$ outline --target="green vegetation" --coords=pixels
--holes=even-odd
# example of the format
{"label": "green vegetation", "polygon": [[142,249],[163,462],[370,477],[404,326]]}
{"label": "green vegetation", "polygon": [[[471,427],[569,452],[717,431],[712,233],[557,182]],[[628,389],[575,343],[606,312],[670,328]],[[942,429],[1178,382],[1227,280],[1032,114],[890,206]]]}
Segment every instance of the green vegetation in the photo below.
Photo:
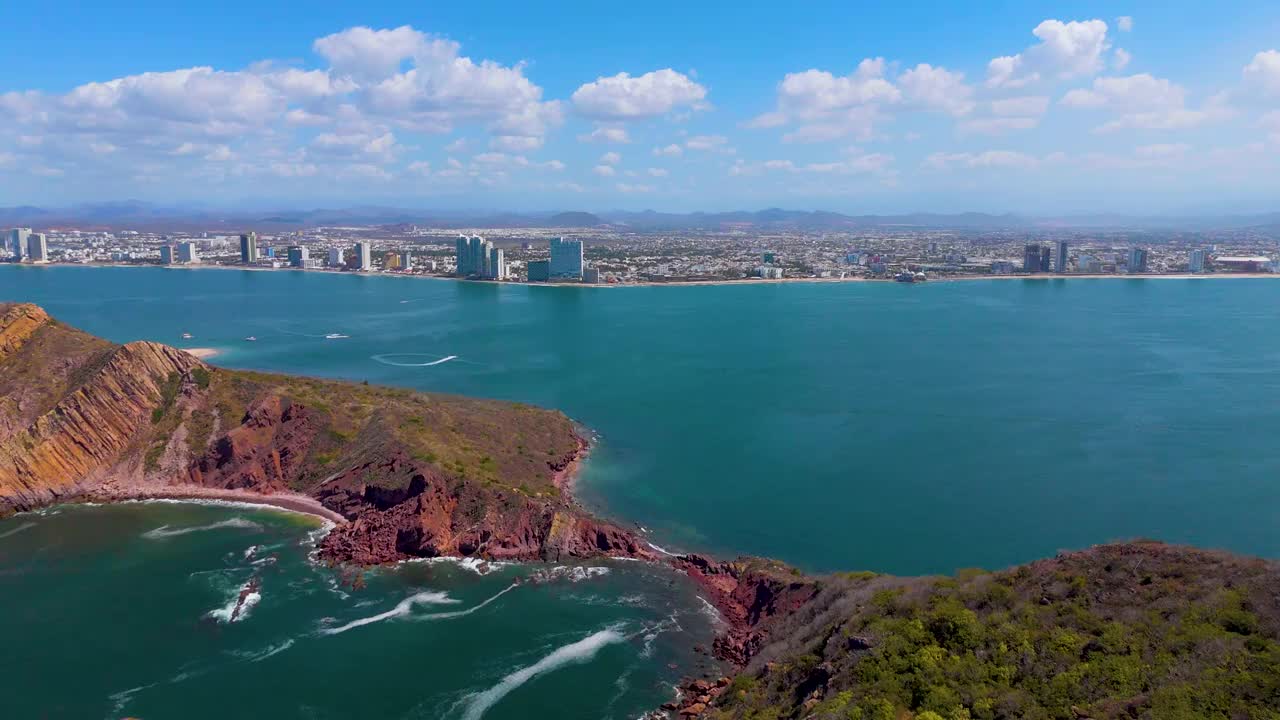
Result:
{"label": "green vegetation", "polygon": [[1154,718],[1176,720],[1280,719],[1280,573],[1272,563],[1151,543],[1098,547],[996,574],[966,571],[953,578],[906,579],[842,576],[828,578],[816,599],[773,631],[774,640],[720,696],[708,718],[848,720],[945,720]]}
{"label": "green vegetation", "polygon": [[152,411],[151,421],[154,425],[160,423],[172,408],[176,400],[178,393],[181,388],[182,376],[175,372],[170,374],[161,385],[161,404]]}

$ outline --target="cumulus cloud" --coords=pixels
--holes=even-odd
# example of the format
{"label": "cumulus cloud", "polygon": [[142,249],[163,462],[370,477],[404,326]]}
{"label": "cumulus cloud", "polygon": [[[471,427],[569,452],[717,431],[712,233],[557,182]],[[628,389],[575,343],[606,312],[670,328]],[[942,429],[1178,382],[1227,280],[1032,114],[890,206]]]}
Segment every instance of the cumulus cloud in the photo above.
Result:
{"label": "cumulus cloud", "polygon": [[1269,96],[1280,95],[1280,51],[1272,49],[1256,53],[1253,59],[1243,70],[1243,77],[1246,87],[1263,93]]}
{"label": "cumulus cloud", "polygon": [[603,77],[579,87],[570,98],[576,111],[587,117],[618,121],[631,120],[661,116],[679,108],[697,108],[702,106],[707,93],[707,89],[683,74],[668,68],[633,77],[623,72],[611,77]]}
{"label": "cumulus cloud", "polygon": [[922,63],[898,76],[898,83],[905,98],[926,108],[940,111],[959,116],[969,114],[974,108],[973,89],[965,83],[963,73],[953,72],[941,67],[936,67]]}
{"label": "cumulus cloud", "polygon": [[616,126],[607,126],[597,125],[590,133],[578,135],[578,141],[586,143],[621,144],[627,144],[631,142],[628,132],[624,127]]}
{"label": "cumulus cloud", "polygon": [[1123,70],[1131,61],[1131,54],[1122,48],[1117,48],[1113,54],[1112,66],[1116,71]]}
{"label": "cumulus cloud", "polygon": [[622,158],[620,154],[616,152],[606,152],[601,157],[599,161],[601,164],[612,165],[616,165],[620,163]]}
{"label": "cumulus cloud", "polygon": [[700,135],[688,138],[684,145],[688,150],[699,151],[732,153],[733,149],[728,146],[728,138],[721,135]]}
{"label": "cumulus cloud", "polygon": [[1119,16],[1116,20],[1117,30],[1124,32],[1130,32],[1133,28],[1133,18],[1129,16]]}
{"label": "cumulus cloud", "polygon": [[683,148],[677,144],[670,144],[665,146],[655,147],[652,152],[654,156],[678,157],[683,154]]}
{"label": "cumulus cloud", "polygon": [[1034,167],[1040,163],[1036,157],[1019,152],[993,150],[980,153],[934,153],[927,157],[922,164],[927,168],[938,170],[949,170],[957,168],[1011,168],[1024,169]]}
{"label": "cumulus cloud", "polygon": [[1096,74],[1103,69],[1105,53],[1110,47],[1107,35],[1107,24],[1100,19],[1064,22],[1054,19],[1048,19],[1039,24],[1032,32],[1041,41],[1016,55],[993,58],[988,65],[986,85],[991,88],[1021,88],[1044,79],[1068,79]]}
{"label": "cumulus cloud", "polygon": [[596,165],[593,169],[593,173],[599,176],[606,177],[611,177],[617,174],[615,168],[610,165],[604,164]]}
{"label": "cumulus cloud", "polygon": [[1110,132],[1125,129],[1171,130],[1192,128],[1230,117],[1233,113],[1223,94],[1213,96],[1198,109],[1186,107],[1186,90],[1176,83],[1144,73],[1129,76],[1096,78],[1091,87],[1074,89],[1065,94],[1060,102],[1065,107],[1108,110],[1118,114],[1117,118],[1095,128],[1097,132]]}

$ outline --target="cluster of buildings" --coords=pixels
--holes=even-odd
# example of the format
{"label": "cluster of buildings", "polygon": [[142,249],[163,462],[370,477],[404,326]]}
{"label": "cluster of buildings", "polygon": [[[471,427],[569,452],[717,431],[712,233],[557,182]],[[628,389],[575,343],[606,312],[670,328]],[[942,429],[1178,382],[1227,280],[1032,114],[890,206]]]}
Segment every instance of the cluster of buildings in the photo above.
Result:
{"label": "cluster of buildings", "polygon": [[47,238],[44,233],[32,232],[31,228],[11,228],[6,235],[5,248],[8,252],[8,259],[13,262],[46,263],[50,261]]}
{"label": "cluster of buildings", "polygon": [[463,277],[472,277],[493,280],[507,280],[509,273],[503,248],[495,247],[493,243],[477,235],[473,236],[460,235],[456,241],[456,275]]}

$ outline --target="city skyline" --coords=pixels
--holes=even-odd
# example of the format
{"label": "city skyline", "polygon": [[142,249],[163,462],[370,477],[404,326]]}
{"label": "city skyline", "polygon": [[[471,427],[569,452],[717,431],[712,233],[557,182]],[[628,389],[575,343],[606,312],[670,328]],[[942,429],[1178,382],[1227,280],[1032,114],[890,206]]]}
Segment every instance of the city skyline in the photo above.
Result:
{"label": "city skyline", "polygon": [[[442,207],[704,210],[776,206],[853,212],[1260,212],[1272,210],[1280,135],[1280,11],[1259,2],[1241,6],[1228,17],[1191,3],[1033,4],[972,10],[930,5],[862,10],[822,3],[791,15],[765,5],[683,9],[679,22],[664,22],[664,9],[533,8],[495,3],[479,8],[332,7],[315,12],[232,3],[224,15],[194,18],[192,9],[80,9],[50,58],[52,18],[69,14],[55,4],[0,9],[0,35],[13,53],[0,77],[0,191],[11,203],[53,206],[136,197],[212,207],[321,206],[337,202]],[[106,12],[138,42],[120,43],[97,32]]]}

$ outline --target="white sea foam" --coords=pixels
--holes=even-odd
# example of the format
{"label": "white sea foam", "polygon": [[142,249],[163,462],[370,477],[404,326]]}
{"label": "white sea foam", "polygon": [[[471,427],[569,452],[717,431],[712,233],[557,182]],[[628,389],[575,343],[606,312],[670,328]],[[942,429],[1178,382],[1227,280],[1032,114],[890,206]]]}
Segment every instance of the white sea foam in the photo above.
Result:
{"label": "white sea foam", "polygon": [[540,583],[562,580],[574,583],[606,575],[611,571],[608,567],[596,566],[555,566],[548,569],[535,572],[530,578],[531,582]]}
{"label": "white sea foam", "polygon": [[661,554],[676,558],[677,554],[671,552],[649,541],[649,546]]}
{"label": "white sea foam", "polygon": [[262,529],[260,525],[244,518],[235,517],[206,525],[170,529],[168,524],[143,533],[142,537],[153,540],[199,532],[228,528]]}
{"label": "white sea foam", "polygon": [[492,707],[510,693],[537,676],[554,671],[571,664],[590,662],[603,647],[622,642],[624,638],[616,626],[611,626],[568,645],[562,646],[532,665],[515,671],[505,677],[496,685],[484,691],[470,695],[462,701],[467,704],[461,716],[463,720],[478,720]]}
{"label": "white sea foam", "polygon": [[241,657],[250,662],[260,662],[267,659],[288,649],[293,646],[294,642],[293,638],[288,638],[281,643],[269,646],[261,651],[249,652],[235,652],[237,656]]}
{"label": "white sea foam", "polygon": [[429,367],[438,365],[455,360],[459,359],[459,356],[451,355],[440,357],[434,360],[422,362],[406,362],[394,358],[411,358],[432,357],[434,356],[416,353],[393,353],[370,356],[377,362],[388,365],[398,367]]}
{"label": "white sea foam", "polygon": [[0,533],[0,539],[8,537],[36,526],[36,523],[32,522],[28,522],[7,531]]}
{"label": "white sea foam", "polygon": [[723,619],[720,613],[716,607],[700,595],[696,598],[702,603],[704,612],[716,623],[722,623]]}
{"label": "white sea foam", "polygon": [[414,558],[402,561],[404,564],[419,563],[435,564],[440,563],[454,564],[461,569],[470,571],[480,575],[485,575],[510,566],[514,563],[495,561],[490,561],[474,557],[432,557],[430,558]]}
{"label": "white sea foam", "polygon": [[320,631],[324,634],[331,635],[342,633],[352,629],[398,617],[404,617],[410,615],[414,606],[418,604],[455,604],[460,601],[450,598],[445,592],[422,592],[410,596],[401,601],[391,610],[368,617],[355,620],[334,628],[325,628]]}
{"label": "white sea foam", "polygon": [[222,607],[210,611],[207,615],[221,623],[240,622],[247,618],[251,610],[261,599],[261,593],[256,590],[249,592],[241,600],[241,594],[251,587],[249,583],[237,589],[226,604]]}

